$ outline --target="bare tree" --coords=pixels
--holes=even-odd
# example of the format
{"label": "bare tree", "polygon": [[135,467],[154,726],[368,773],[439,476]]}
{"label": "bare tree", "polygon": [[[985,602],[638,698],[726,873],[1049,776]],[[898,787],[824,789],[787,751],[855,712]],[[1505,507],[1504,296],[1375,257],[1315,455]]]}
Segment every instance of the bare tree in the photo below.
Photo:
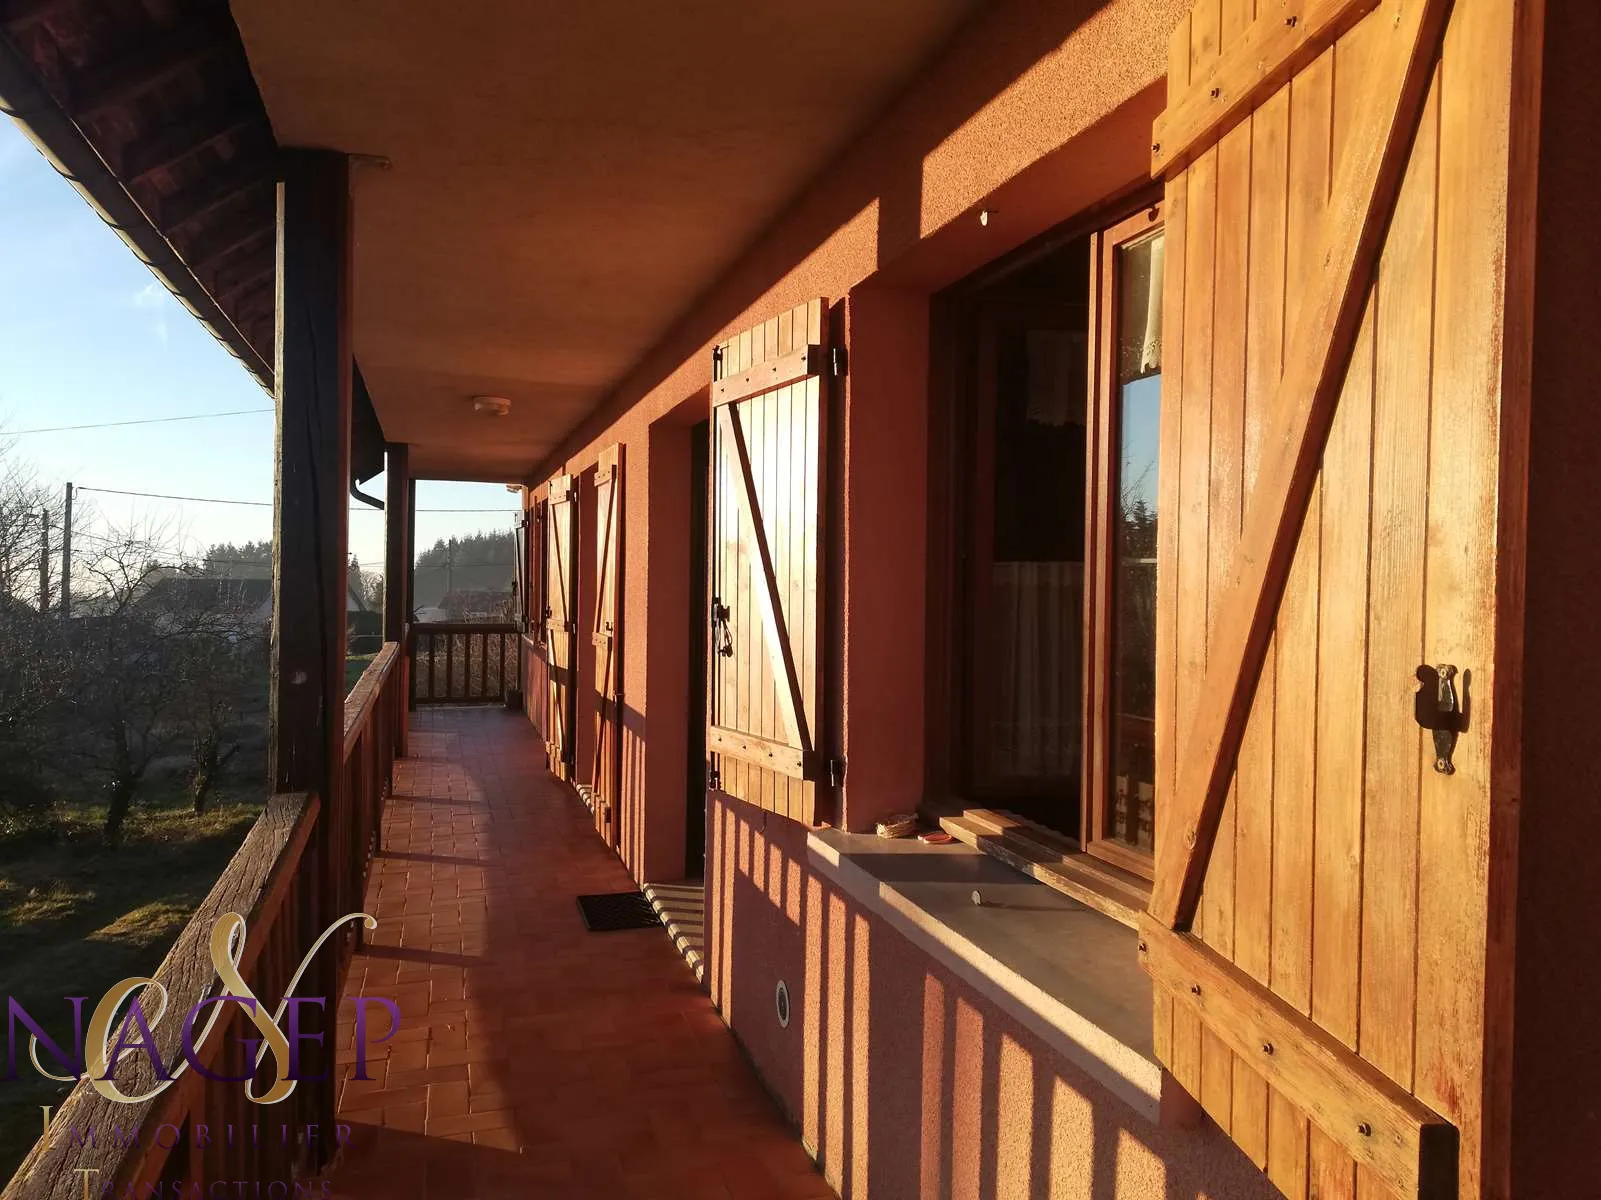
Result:
{"label": "bare tree", "polygon": [[10,447],[0,434],[0,595],[21,601],[37,603],[38,560],[43,536],[41,516],[48,508],[51,496],[40,482],[33,466],[10,452]]}
{"label": "bare tree", "polygon": [[203,814],[210,794],[228,763],[241,749],[240,741],[225,746],[227,734],[236,715],[240,696],[249,684],[252,668],[264,643],[241,624],[228,628],[197,629],[178,643],[178,665],[186,694],[183,723],[190,735],[189,797],[196,815]]}
{"label": "bare tree", "polygon": [[20,816],[42,808],[50,797],[41,776],[51,738],[50,721],[66,691],[68,678],[66,646],[58,622],[39,615],[35,604],[41,531],[40,518],[47,496],[30,467],[7,452],[8,448],[0,439],[0,816]]}
{"label": "bare tree", "polygon": [[101,538],[82,570],[90,585],[83,619],[73,623],[78,668],[74,702],[83,724],[90,760],[104,780],[107,808],[103,832],[109,846],[118,846],[126,818],[139,795],[152,762],[188,736],[191,753],[191,800],[198,813],[231,752],[221,748],[222,734],[231,715],[235,681],[247,634],[241,609],[228,601],[228,583],[163,566],[171,553],[159,532],[128,531]]}

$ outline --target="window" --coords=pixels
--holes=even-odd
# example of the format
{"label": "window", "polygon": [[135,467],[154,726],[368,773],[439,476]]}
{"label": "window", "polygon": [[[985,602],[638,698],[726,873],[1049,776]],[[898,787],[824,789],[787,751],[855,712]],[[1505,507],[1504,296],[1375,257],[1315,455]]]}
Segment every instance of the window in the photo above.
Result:
{"label": "window", "polygon": [[1087,686],[1094,698],[1088,741],[1093,749],[1086,774],[1089,802],[1084,831],[1085,848],[1117,864],[1147,874],[1154,847],[1155,803],[1155,663],[1158,447],[1162,362],[1161,310],[1164,237],[1156,207],[1119,224],[1092,239],[1097,275],[1097,354],[1089,534],[1097,546],[1093,602],[1086,628],[1092,654]]}
{"label": "window", "polygon": [[1154,840],[1155,577],[1161,352],[1160,312],[1163,238],[1157,207],[1034,253],[1025,263],[960,288],[947,309],[955,370],[947,466],[957,544],[953,615],[959,638],[953,716],[959,736],[951,780],[965,803],[1009,810],[1079,840],[1083,848],[1119,867],[1147,876]]}

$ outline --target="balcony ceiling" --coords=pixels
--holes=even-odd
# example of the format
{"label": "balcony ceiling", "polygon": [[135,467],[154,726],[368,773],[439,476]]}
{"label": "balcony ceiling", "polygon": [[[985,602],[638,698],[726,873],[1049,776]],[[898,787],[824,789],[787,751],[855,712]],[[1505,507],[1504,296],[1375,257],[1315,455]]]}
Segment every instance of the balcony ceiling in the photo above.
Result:
{"label": "balcony ceiling", "polygon": [[[419,475],[518,480],[535,467],[853,135],[867,125],[951,33],[977,0],[817,0],[797,6],[734,0],[509,0],[444,7],[434,0],[232,0],[232,10],[279,145],[328,147],[389,158],[391,170],[357,167],[355,349],[388,438],[411,443]],[[470,397],[486,393],[510,398],[510,416],[474,416]]]}

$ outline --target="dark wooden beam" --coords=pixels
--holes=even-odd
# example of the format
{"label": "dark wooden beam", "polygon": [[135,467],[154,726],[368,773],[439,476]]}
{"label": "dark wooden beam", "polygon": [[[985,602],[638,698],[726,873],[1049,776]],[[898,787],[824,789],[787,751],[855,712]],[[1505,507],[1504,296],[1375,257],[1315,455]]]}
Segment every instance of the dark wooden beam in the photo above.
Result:
{"label": "dark wooden beam", "polygon": [[122,176],[125,183],[135,183],[154,173],[171,168],[205,149],[258,123],[265,124],[265,117],[259,106],[235,100],[222,104],[209,104],[201,111],[133,141],[122,153]]}
{"label": "dark wooden beam", "polygon": [[384,603],[384,637],[386,641],[401,642],[408,617],[406,588],[411,549],[410,508],[408,501],[410,482],[409,445],[391,443],[386,449],[386,543]]}
{"label": "dark wooden beam", "polygon": [[[273,791],[311,791],[323,797],[322,815],[311,843],[317,890],[296,943],[307,948],[329,920],[360,906],[350,871],[350,848],[337,831],[350,829],[350,800],[343,783],[349,467],[352,390],[350,190],[347,157],[331,151],[286,151],[277,196],[278,259],[284,264],[277,283],[275,377],[278,416],[277,439],[269,772]],[[317,956],[301,995],[337,996],[340,982],[330,952]],[[335,1119],[332,1079],[311,1084],[307,1119],[314,1123]],[[331,1037],[319,1047],[307,1074],[313,1080],[331,1065]],[[319,1169],[327,1157],[312,1146],[310,1169]],[[318,1028],[332,1034],[332,1001]]]}
{"label": "dark wooden beam", "polygon": [[258,225],[251,221],[223,228],[195,249],[189,258],[196,273],[212,274],[220,271],[236,257],[259,246],[265,246],[272,254],[274,228],[270,222]]}
{"label": "dark wooden beam", "polygon": [[234,298],[248,294],[256,285],[271,278],[276,268],[276,254],[272,249],[249,258],[241,260],[236,267],[217,273],[212,291],[219,303],[228,306]]}
{"label": "dark wooden beam", "polygon": [[265,316],[272,313],[276,297],[272,284],[274,278],[270,275],[263,275],[248,287],[240,290],[229,301],[235,313],[242,319],[256,320],[259,305],[260,315]]}
{"label": "dark wooden beam", "polygon": [[[405,567],[404,602],[408,620],[416,607],[416,578],[415,553],[409,555]],[[406,494],[407,527],[412,533],[413,542],[415,538],[416,522],[416,478],[410,474],[409,452],[408,455],[408,478]],[[408,712],[416,709],[415,692],[411,685],[410,675],[415,665],[408,645],[406,658],[408,675],[407,682]],[[404,738],[400,753],[406,753]]]}
{"label": "dark wooden beam", "polygon": [[66,6],[67,0],[0,0],[0,25],[13,34],[19,33],[48,18],[54,13]]}
{"label": "dark wooden beam", "polygon": [[87,68],[77,74],[71,89],[70,115],[84,123],[141,97],[231,46],[238,46],[238,36],[230,21],[214,19],[191,20],[176,28],[153,33],[140,44],[103,66]]}
{"label": "dark wooden beam", "polygon": [[161,224],[164,232],[169,235],[232,202],[248,192],[265,187],[272,182],[272,161],[267,156],[248,160],[164,200],[161,205]]}

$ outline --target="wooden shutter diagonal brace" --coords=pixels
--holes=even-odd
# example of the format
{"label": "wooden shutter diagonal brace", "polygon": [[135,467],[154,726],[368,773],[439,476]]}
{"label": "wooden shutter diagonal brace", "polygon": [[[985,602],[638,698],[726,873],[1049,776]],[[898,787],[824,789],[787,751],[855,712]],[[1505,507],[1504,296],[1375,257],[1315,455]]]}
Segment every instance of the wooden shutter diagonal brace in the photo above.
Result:
{"label": "wooden shutter diagonal brace", "polygon": [[777,688],[780,714],[793,744],[808,756],[813,748],[798,673],[777,587],[775,571],[763,521],[747,445],[736,404],[728,404],[718,408],[734,449],[740,473],[734,505],[745,519],[740,526],[741,538],[748,537],[752,552],[752,565],[758,575],[753,588],[763,628],[763,635]]}
{"label": "wooden shutter diagonal brace", "polygon": [[[605,662],[600,678],[613,695],[602,694],[597,705],[597,721],[592,779],[599,787],[603,757],[603,729],[606,719],[605,706],[609,703],[620,708],[617,697],[618,687],[612,673],[614,669],[615,623],[605,621],[605,606],[608,599],[617,612],[616,581],[607,575],[613,568],[612,558],[617,532],[613,524],[617,507],[618,474],[615,467],[610,467],[596,483],[607,487],[607,500],[599,566],[597,573],[596,626],[591,641],[598,646],[604,640]],[[614,714],[619,740],[621,732],[621,714],[619,710]],[[608,801],[616,801],[618,797],[606,796]]]}
{"label": "wooden shutter diagonal brace", "polygon": [[1206,668],[1187,739],[1180,742],[1177,785],[1165,808],[1150,913],[1167,928],[1186,930],[1193,920],[1238,752],[1362,316],[1421,117],[1451,0],[1388,0],[1371,18],[1387,25],[1369,101],[1361,106],[1322,221],[1314,278],[1295,325],[1263,438],[1261,466],[1208,645]]}

